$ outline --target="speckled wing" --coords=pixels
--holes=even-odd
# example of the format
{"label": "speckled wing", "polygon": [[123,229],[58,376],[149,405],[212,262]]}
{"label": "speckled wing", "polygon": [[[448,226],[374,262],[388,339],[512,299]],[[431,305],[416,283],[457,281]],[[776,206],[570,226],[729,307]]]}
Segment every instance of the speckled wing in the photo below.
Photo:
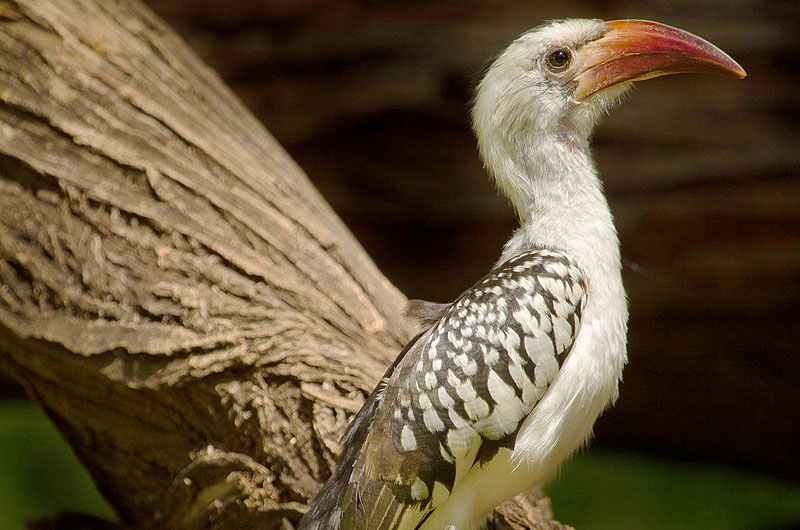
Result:
{"label": "speckled wing", "polygon": [[402,530],[418,528],[430,513],[447,500],[454,486],[475,465],[485,465],[501,447],[513,448],[517,431],[556,376],[579,331],[581,314],[586,302],[586,286],[582,273],[564,252],[534,248],[500,265],[457,299],[431,328],[421,335],[397,363],[372,396],[372,420],[357,428],[368,429],[359,453],[354,457],[347,487],[341,498],[341,530]]}

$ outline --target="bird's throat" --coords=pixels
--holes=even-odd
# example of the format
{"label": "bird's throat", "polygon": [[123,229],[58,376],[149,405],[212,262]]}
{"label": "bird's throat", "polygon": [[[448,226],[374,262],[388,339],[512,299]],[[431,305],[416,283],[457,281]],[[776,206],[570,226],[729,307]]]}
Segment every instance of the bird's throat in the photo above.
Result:
{"label": "bird's throat", "polygon": [[528,141],[525,149],[505,153],[505,163],[491,167],[499,185],[512,202],[520,217],[521,226],[509,242],[503,254],[504,260],[530,247],[548,247],[567,251],[585,269],[596,270],[604,275],[619,278],[620,261],[619,244],[611,213],[595,168],[587,142],[573,137],[554,137],[549,141]]}

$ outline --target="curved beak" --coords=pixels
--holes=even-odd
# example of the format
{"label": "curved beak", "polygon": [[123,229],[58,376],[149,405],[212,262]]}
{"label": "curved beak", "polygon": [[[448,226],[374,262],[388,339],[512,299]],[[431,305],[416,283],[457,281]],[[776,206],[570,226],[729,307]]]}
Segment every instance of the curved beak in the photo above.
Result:
{"label": "curved beak", "polygon": [[746,73],[740,65],[724,52],[704,39],[679,29],[656,22],[630,19],[605,22],[609,29],[602,37],[583,46],[580,50],[581,70],[573,80],[578,83],[574,95],[579,101],[583,100],[603,89],[622,82],[648,79],[660,76],[681,73],[713,73],[742,78],[746,77]]}

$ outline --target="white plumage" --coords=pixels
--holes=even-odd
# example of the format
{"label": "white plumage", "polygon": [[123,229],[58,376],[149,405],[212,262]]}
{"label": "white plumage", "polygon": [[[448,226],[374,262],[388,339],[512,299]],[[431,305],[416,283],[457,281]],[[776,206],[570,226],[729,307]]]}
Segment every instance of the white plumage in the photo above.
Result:
{"label": "white plumage", "polygon": [[482,527],[488,512],[505,500],[547,479],[561,462],[588,439],[596,417],[615,399],[626,356],[627,305],[622,283],[619,244],[613,221],[589,149],[589,139],[600,117],[622,97],[634,80],[681,72],[714,70],[739,76],[745,73],[725,54],[699,38],[667,26],[643,21],[568,20],[545,25],[518,38],[495,60],[478,87],[473,113],[474,128],[485,165],[518,214],[522,224],[506,245],[495,269],[453,303],[424,310],[425,320],[434,324],[406,347],[349,428],[336,472],[323,488],[300,526],[301,530],[472,530]]}
{"label": "white plumage", "polygon": [[501,502],[546,480],[569,454],[587,441],[596,417],[615,399],[626,356],[627,305],[621,277],[619,243],[611,215],[589,149],[589,137],[598,119],[626,92],[628,84],[619,85],[581,105],[558,85],[544,81],[544,70],[532,70],[530,63],[553,47],[567,44],[576,48],[602,35],[607,28],[599,21],[572,20],[523,35],[498,57],[480,84],[473,112],[473,125],[487,169],[517,210],[522,223],[505,247],[498,265],[531,248],[552,248],[564,251],[587,278],[586,305],[574,346],[561,367],[539,358],[537,373],[537,381],[558,374],[523,423],[512,451],[501,451],[487,467],[474,469],[454,490],[447,505],[428,519],[422,530],[440,530],[449,526],[459,530],[470,530],[481,527],[487,513]]}

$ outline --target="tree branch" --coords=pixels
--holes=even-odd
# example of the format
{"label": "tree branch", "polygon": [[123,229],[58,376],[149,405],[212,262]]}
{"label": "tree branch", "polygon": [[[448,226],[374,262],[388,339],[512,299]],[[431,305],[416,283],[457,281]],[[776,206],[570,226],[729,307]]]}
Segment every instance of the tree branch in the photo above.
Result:
{"label": "tree branch", "polygon": [[[400,315],[405,298],[387,281],[287,154],[209,69],[156,17],[135,1],[0,1],[0,320],[0,365],[39,402],[74,448],[126,526],[134,528],[281,528],[300,518],[307,500],[330,473],[343,429],[409,334]],[[522,498],[494,518],[495,528],[553,528],[545,501]],[[46,523],[64,527],[75,521]]]}

